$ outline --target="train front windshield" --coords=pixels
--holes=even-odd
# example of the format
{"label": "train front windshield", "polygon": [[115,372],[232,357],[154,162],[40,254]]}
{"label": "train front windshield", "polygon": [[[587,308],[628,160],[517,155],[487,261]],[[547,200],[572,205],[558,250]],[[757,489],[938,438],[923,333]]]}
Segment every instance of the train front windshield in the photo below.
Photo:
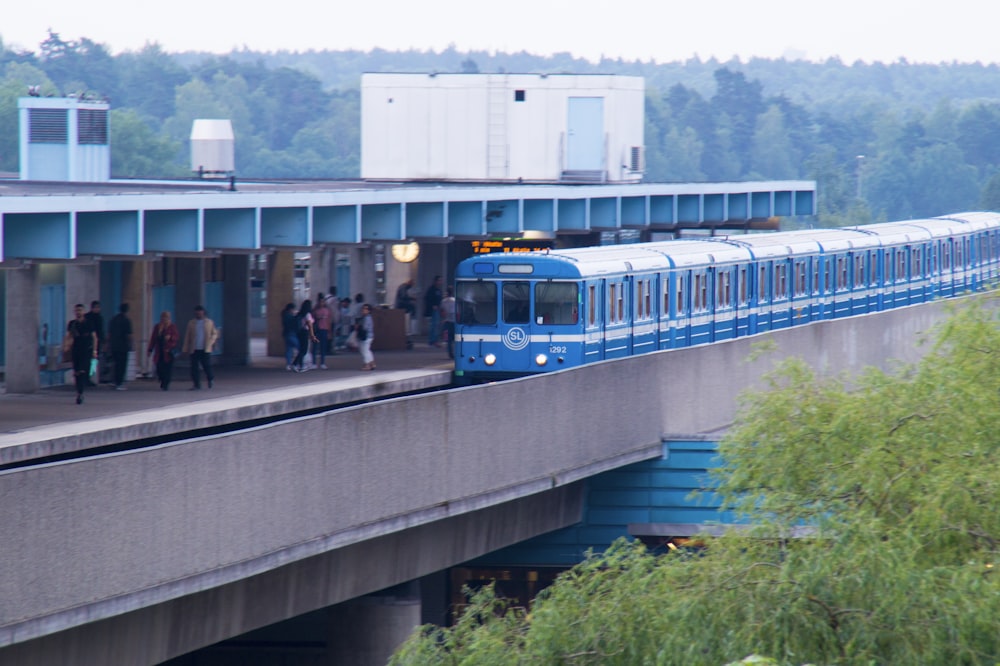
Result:
{"label": "train front windshield", "polygon": [[497,284],[492,282],[470,281],[459,281],[456,286],[457,321],[461,324],[468,325],[495,325],[497,321]]}
{"label": "train front windshield", "polygon": [[577,283],[563,282],[539,282],[534,284],[534,317],[532,317],[532,283],[525,281],[507,281],[502,283],[499,307],[497,297],[498,283],[479,281],[459,281],[457,285],[458,323],[469,326],[482,325],[497,325],[498,312],[502,312],[502,321],[507,324],[574,325],[579,321],[579,290]]}

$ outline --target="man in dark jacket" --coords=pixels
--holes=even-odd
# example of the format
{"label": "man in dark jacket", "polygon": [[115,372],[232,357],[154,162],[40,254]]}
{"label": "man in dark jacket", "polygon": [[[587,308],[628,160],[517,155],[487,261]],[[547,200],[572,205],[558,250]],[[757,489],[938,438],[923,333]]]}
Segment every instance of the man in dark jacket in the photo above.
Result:
{"label": "man in dark jacket", "polygon": [[439,347],[440,323],[441,319],[440,314],[440,306],[443,296],[442,286],[443,282],[442,276],[436,275],[431,285],[426,291],[424,297],[424,316],[430,318],[429,333],[428,343],[432,346]]}
{"label": "man in dark jacket", "polygon": [[119,307],[119,312],[109,321],[108,339],[113,366],[113,381],[115,389],[121,391],[126,390],[124,383],[128,361],[128,353],[132,351],[133,339],[133,331],[131,322],[127,315],[129,308],[128,303],[122,303]]}

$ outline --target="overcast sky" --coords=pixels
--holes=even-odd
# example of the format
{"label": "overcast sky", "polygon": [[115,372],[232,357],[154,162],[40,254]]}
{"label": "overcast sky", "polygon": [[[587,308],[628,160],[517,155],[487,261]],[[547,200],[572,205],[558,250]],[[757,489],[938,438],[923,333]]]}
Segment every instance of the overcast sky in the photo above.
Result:
{"label": "overcast sky", "polygon": [[222,53],[245,47],[259,51],[325,49],[443,49],[453,44],[458,50],[525,51],[542,56],[562,51],[595,61],[602,56],[668,62],[691,58],[797,57],[815,61],[836,55],[849,64],[854,61],[967,62],[1000,63],[1000,40],[996,36],[1000,7],[998,0],[827,0],[555,0],[349,0],[162,0],[156,3],[133,0],[46,0],[39,3],[4,0],[0,16],[0,36],[5,46],[36,50],[50,28],[68,41],[86,37],[109,46],[113,53],[139,49],[149,42],[159,43],[167,52],[192,50]]}

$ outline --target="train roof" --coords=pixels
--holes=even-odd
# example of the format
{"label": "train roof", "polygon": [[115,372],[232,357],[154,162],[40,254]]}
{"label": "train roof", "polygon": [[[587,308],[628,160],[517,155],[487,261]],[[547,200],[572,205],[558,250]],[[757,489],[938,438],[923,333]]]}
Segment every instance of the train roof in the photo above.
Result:
{"label": "train roof", "polygon": [[915,242],[1000,227],[1000,214],[985,212],[968,212],[943,217],[840,228],[753,234],[739,236],[695,238],[647,243],[526,252],[478,255],[461,263],[456,273],[457,278],[529,275],[537,277],[574,279],[591,276],[741,262],[756,259],[775,258],[874,248],[897,243]]}
{"label": "train roof", "polygon": [[456,273],[457,278],[482,277],[489,275],[530,275],[554,278],[575,278],[638,271],[666,270],[679,267],[732,263],[752,259],[748,249],[722,239],[707,240],[683,239],[648,243],[538,251],[523,253],[499,253],[478,255],[461,263]]}

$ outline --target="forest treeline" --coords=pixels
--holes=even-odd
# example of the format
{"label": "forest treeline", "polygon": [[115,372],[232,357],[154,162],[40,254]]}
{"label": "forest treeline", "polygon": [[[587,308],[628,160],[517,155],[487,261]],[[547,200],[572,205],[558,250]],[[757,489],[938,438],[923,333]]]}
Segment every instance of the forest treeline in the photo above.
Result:
{"label": "forest treeline", "polygon": [[38,85],[43,96],[77,93],[110,100],[113,177],[189,177],[189,133],[195,118],[230,118],[235,129],[237,176],[244,178],[356,178],[360,171],[360,74],[366,72],[600,73],[644,76],[646,83],[646,181],[661,182],[811,179],[818,181],[819,223],[825,226],[930,216],[971,209],[1000,209],[1000,67],[994,64],[845,63],[835,59],[819,62],[760,59],[720,61],[713,59],[663,63],[606,59],[595,63],[563,53],[545,57],[522,53],[354,50],[206,53],[167,53],[156,43],[118,54],[89,39],[66,40],[54,32],[34,50],[9,49],[0,41],[0,172],[18,171],[17,99]]}

